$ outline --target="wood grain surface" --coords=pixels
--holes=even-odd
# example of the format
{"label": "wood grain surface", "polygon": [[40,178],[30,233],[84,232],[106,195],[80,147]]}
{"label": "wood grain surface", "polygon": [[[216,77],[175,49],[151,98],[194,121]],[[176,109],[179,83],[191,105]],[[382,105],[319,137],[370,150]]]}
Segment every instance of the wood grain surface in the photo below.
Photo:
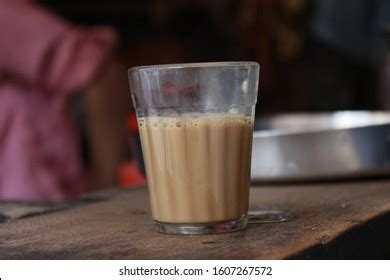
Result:
{"label": "wood grain surface", "polygon": [[86,204],[78,203],[73,207],[61,210],[14,220],[0,225],[0,259],[274,259],[297,258],[370,258],[386,256],[389,252],[390,180],[377,180],[376,181],[294,185],[258,186],[251,189],[251,210],[282,210],[293,214],[292,220],[283,223],[249,224],[246,230],[234,233],[202,236],[176,236],[159,234],[154,231],[151,221],[146,188],[102,193],[90,199]]}

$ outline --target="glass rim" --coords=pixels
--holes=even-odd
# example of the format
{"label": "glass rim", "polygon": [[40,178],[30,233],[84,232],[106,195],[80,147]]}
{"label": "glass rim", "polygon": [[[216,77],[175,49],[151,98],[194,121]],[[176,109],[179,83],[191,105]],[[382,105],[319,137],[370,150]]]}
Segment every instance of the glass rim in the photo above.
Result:
{"label": "glass rim", "polygon": [[260,66],[257,62],[251,61],[226,61],[222,62],[210,62],[188,63],[166,64],[149,65],[132,67],[128,69],[128,73],[141,70],[151,70],[172,69],[178,69],[199,68],[222,67],[240,67],[255,66],[260,67]]}

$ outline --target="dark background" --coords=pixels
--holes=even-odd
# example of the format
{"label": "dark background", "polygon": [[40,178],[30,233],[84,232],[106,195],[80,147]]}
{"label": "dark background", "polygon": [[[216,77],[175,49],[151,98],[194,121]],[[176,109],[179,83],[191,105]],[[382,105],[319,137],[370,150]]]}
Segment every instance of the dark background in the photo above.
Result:
{"label": "dark background", "polygon": [[[258,106],[258,113],[270,113],[300,111],[320,111],[358,109],[382,109],[388,107],[383,102],[380,90],[380,74],[384,59],[384,47],[383,34],[390,12],[383,12],[387,4],[383,1],[357,0],[337,1],[315,0],[311,1],[299,0],[210,0],[154,0],[132,1],[121,0],[101,1],[69,1],[56,1],[40,1],[40,3],[76,23],[86,25],[106,24],[114,26],[120,35],[121,43],[118,54],[125,67],[150,64],[209,61],[251,60],[259,62],[261,66],[260,81],[260,100]],[[334,40],[321,33],[321,29],[335,33]],[[337,37],[345,38],[344,42],[337,42]],[[375,58],[371,58],[369,53],[375,53]],[[374,47],[366,47],[370,41]]]}

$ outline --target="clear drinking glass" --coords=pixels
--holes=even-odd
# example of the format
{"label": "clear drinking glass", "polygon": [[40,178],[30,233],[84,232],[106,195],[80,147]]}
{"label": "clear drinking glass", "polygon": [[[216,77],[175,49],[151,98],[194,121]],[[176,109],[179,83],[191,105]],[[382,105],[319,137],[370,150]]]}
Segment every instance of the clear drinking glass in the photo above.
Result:
{"label": "clear drinking glass", "polygon": [[229,232],[244,228],[247,223],[251,153],[254,115],[258,89],[259,65],[254,62],[219,62],[217,63],[201,63],[143,66],[129,69],[129,80],[134,105],[136,110],[148,184],[152,214],[156,230],[161,233],[180,234],[203,234]]}

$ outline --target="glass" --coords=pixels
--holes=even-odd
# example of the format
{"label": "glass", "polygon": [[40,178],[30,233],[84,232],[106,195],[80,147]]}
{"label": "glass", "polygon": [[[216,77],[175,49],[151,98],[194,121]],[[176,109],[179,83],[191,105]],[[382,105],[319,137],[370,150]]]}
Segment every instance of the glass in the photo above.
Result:
{"label": "glass", "polygon": [[156,230],[161,233],[180,234],[203,234],[229,232],[244,228],[248,220],[248,209],[251,151],[255,106],[257,98],[259,71],[259,65],[254,62],[223,62],[219,63],[202,63],[161,65],[136,67],[129,69],[129,80],[134,105],[136,110],[149,190],[152,215]]}

